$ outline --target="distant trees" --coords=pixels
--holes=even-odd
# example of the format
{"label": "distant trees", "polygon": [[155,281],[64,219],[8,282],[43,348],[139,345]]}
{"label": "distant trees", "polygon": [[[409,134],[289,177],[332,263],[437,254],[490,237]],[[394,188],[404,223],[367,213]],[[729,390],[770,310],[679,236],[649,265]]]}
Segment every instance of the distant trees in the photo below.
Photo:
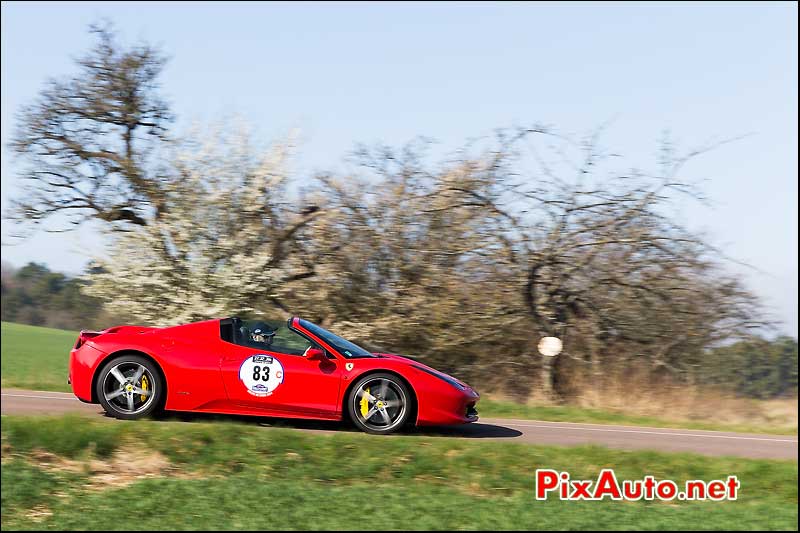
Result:
{"label": "distant trees", "polygon": [[798,344],[796,339],[783,336],[771,341],[755,336],[730,345],[710,350],[699,364],[698,379],[702,383],[732,390],[743,396],[765,399],[780,396],[796,395],[798,383]]}
{"label": "distant trees", "polygon": [[82,283],[78,279],[56,272],[50,271],[44,264],[30,263],[17,270],[3,262],[2,275],[2,320],[73,330],[104,326],[109,320],[120,319],[120,317],[111,317],[103,311],[103,305],[100,300],[87,296],[80,291]]}

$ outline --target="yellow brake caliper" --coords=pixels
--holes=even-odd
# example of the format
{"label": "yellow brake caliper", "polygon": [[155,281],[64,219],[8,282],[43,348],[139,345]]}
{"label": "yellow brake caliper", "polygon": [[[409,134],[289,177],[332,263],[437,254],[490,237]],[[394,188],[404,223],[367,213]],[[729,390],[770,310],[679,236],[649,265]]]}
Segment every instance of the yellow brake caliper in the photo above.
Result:
{"label": "yellow brake caliper", "polygon": [[[142,376],[141,381],[141,389],[144,391],[148,390],[148,381],[146,376]],[[142,394],[140,397],[142,402],[145,402],[147,397],[146,395]]]}
{"label": "yellow brake caliper", "polygon": [[360,403],[360,409],[362,416],[366,417],[369,411],[369,406],[367,396],[370,392],[370,388],[366,388],[365,390],[366,394],[363,395],[361,400]]}

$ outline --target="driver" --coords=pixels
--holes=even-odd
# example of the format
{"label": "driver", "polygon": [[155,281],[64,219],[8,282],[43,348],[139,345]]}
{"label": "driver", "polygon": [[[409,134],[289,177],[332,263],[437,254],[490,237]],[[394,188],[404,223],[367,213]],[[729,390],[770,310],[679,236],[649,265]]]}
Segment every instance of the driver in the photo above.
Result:
{"label": "driver", "polygon": [[272,344],[276,331],[274,330],[264,322],[258,322],[251,328],[250,338],[252,342],[269,345]]}

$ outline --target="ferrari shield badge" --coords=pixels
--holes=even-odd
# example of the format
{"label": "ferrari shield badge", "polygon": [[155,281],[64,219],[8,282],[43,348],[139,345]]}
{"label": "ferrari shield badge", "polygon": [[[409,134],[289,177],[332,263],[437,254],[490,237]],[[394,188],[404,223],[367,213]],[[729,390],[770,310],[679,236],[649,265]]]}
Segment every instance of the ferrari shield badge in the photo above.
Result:
{"label": "ferrari shield badge", "polygon": [[354,365],[353,363],[349,362],[345,365],[347,371],[351,371],[353,369]]}
{"label": "ferrari shield badge", "polygon": [[265,355],[254,355],[243,362],[240,368],[239,377],[242,382],[250,394],[260,397],[265,397],[270,395],[283,383],[284,375],[284,370],[279,360],[271,356]]}

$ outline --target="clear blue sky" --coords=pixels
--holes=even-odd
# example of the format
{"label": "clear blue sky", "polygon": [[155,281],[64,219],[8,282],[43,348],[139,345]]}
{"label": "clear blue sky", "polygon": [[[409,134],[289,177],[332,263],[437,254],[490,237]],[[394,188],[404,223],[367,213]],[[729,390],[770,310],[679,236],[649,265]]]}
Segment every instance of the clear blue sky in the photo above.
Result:
{"label": "clear blue sky", "polygon": [[[757,268],[753,271],[732,265],[784,322],[783,330],[797,336],[798,223],[798,134],[797,5],[793,3],[446,3],[268,4],[246,3],[40,3],[2,2],[2,206],[17,188],[7,144],[16,109],[34,97],[47,77],[73,72],[71,60],[90,46],[86,26],[104,16],[114,21],[128,42],[142,38],[162,45],[171,58],[162,83],[184,129],[192,120],[211,121],[236,113],[248,118],[265,138],[277,137],[296,127],[302,132],[300,158],[304,172],[336,165],[356,142],[401,144],[417,135],[431,136],[449,148],[501,126],[545,121],[566,132],[582,133],[616,116],[605,142],[639,162],[653,161],[660,132],[668,128],[687,147],[716,138],[753,133],[745,139],[712,152],[690,168],[691,174],[712,178],[707,190],[716,205],[711,209],[687,205],[684,216],[693,229],[706,231],[728,254]],[[30,260],[41,261],[60,271],[79,272],[86,261],[85,251],[101,247],[91,227],[72,234],[39,234],[20,245],[2,247],[2,259],[18,266]],[[7,242],[8,228],[4,222],[3,243]]]}

